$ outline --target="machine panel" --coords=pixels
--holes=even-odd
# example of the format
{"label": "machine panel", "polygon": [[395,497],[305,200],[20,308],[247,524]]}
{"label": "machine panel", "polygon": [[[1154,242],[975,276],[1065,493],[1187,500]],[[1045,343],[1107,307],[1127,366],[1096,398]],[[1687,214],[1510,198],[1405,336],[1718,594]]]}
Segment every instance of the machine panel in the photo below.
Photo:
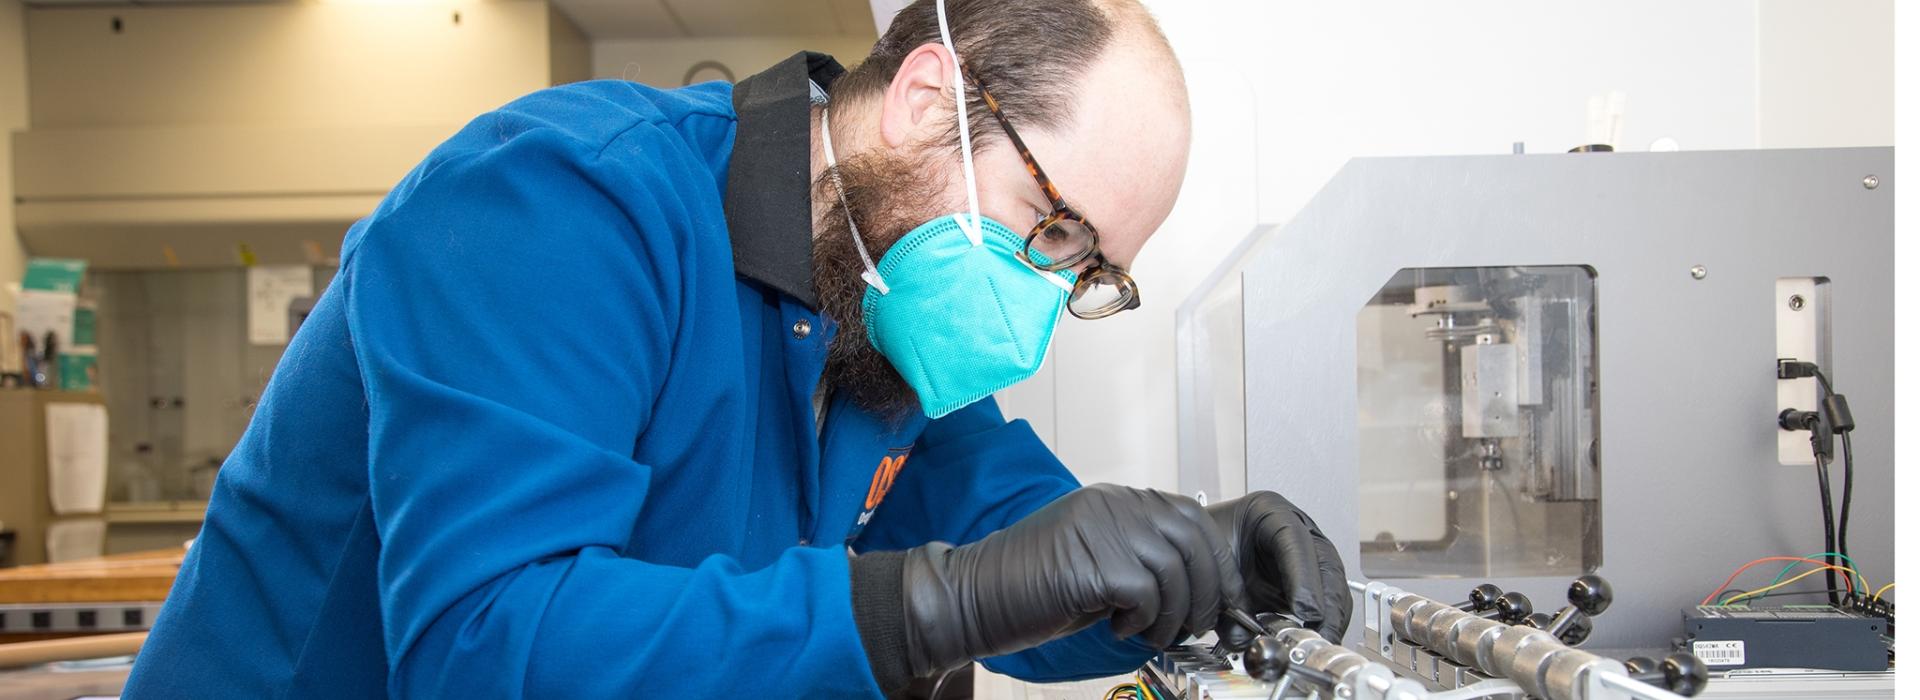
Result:
{"label": "machine panel", "polygon": [[[1809,342],[1857,420],[1852,556],[1874,572],[1892,572],[1892,454],[1893,152],[1887,148],[1680,153],[1609,153],[1360,159],[1350,162],[1289,224],[1259,227],[1179,311],[1181,490],[1225,498],[1256,488],[1281,492],[1310,512],[1341,549],[1351,575],[1440,598],[1465,576],[1513,589],[1549,587],[1583,571],[1605,574],[1626,600],[1588,644],[1600,649],[1664,649],[1680,633],[1682,617],[1732,569],[1758,556],[1823,552],[1814,468],[1781,448],[1805,439],[1782,435],[1776,420],[1787,389],[1774,373],[1783,342]],[[1441,323],[1411,308],[1473,284],[1482,291],[1446,301],[1456,324],[1491,322],[1491,331],[1444,341],[1407,335]],[[1516,294],[1511,277],[1560,270],[1562,280],[1591,293]],[[1818,295],[1801,294],[1800,309],[1777,309],[1795,280],[1816,280]],[[1583,334],[1570,343],[1547,342],[1556,334]]]}

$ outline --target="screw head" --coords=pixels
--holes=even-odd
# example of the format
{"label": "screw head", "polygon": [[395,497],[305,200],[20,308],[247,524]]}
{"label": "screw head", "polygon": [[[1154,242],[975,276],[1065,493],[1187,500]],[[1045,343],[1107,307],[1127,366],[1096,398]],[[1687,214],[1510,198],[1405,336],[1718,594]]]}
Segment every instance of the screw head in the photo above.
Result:
{"label": "screw head", "polygon": [[1789,297],[1787,301],[1787,306],[1790,310],[1797,311],[1802,310],[1805,305],[1805,298],[1801,295],[1796,294]]}
{"label": "screw head", "polygon": [[1877,189],[1880,183],[1877,175],[1871,175],[1871,174],[1864,177],[1862,181],[1864,187],[1869,190]]}
{"label": "screw head", "polygon": [[1707,276],[1707,268],[1703,265],[1698,265],[1696,264],[1690,268],[1690,273],[1693,279],[1700,280],[1704,280]]}

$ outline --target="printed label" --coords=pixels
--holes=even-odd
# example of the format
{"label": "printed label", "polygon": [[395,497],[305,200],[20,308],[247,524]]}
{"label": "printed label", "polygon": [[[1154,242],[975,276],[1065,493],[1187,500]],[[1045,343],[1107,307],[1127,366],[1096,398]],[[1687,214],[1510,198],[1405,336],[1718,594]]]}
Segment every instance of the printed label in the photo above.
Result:
{"label": "printed label", "polygon": [[1692,643],[1692,653],[1710,666],[1744,665],[1746,662],[1744,640],[1721,640],[1719,641],[1696,641]]}

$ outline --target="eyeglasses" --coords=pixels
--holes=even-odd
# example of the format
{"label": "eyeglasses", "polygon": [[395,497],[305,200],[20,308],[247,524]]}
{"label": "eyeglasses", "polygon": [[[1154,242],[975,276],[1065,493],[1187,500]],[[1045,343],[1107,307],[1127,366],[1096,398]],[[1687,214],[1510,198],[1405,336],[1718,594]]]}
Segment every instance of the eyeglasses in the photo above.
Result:
{"label": "eyeglasses", "polygon": [[1000,124],[1052,206],[1052,212],[1036,223],[1025,240],[1021,258],[1041,270],[1053,272],[1077,267],[1092,259],[1093,266],[1078,277],[1069,298],[1068,309],[1075,317],[1089,320],[1103,318],[1140,307],[1136,284],[1125,269],[1108,261],[1099,249],[1097,231],[1086,218],[1071,208],[1039,165],[983,82],[963,62],[962,73],[977,89],[989,111]]}

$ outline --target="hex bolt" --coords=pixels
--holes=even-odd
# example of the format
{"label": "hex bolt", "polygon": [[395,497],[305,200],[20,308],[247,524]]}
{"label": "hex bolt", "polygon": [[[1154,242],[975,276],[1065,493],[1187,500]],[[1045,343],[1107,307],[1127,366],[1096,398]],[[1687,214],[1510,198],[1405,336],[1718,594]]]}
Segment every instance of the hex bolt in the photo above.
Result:
{"label": "hex bolt", "polygon": [[1796,294],[1790,296],[1787,302],[1787,307],[1793,311],[1799,311],[1803,309],[1805,305],[1805,298],[1801,295]]}

